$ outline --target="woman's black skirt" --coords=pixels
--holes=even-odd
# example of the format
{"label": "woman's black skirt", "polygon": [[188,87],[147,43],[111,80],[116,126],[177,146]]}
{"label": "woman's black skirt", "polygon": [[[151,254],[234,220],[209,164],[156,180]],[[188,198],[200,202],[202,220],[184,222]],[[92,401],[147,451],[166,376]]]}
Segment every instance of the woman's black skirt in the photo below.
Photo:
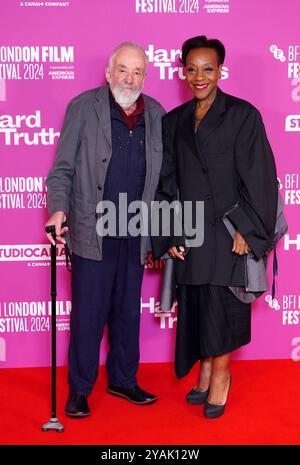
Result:
{"label": "woman's black skirt", "polygon": [[178,313],[176,342],[175,365],[176,374],[178,378],[185,376],[193,366],[195,362],[205,357],[221,355],[232,351],[250,342],[251,338],[251,304],[246,304],[237,299],[228,287],[206,284],[208,285],[179,285],[177,289]]}

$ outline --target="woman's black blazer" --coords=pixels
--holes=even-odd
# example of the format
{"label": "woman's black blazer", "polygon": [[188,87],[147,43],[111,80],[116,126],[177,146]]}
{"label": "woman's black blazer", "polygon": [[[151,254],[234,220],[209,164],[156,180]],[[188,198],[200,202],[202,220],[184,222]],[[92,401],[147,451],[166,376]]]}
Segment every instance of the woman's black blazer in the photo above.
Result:
{"label": "woman's black blazer", "polygon": [[[181,202],[188,200],[194,202],[200,200],[204,202],[204,241],[201,247],[190,247],[184,262],[176,260],[176,279],[179,284],[210,284],[229,286],[239,286],[245,284],[244,258],[232,252],[232,239],[223,222],[223,217],[226,212],[235,227],[240,231],[258,260],[271,248],[276,219],[277,203],[277,179],[275,162],[260,113],[253,105],[246,101],[224,93],[218,88],[216,98],[201,122],[196,133],[194,131],[194,120],[196,105],[196,98],[174,109],[163,117],[163,132],[164,154],[156,196],[157,201],[166,200],[170,202],[179,198]],[[171,236],[164,236],[152,237],[153,254],[155,258],[162,256],[170,246],[182,244],[183,238]]]}

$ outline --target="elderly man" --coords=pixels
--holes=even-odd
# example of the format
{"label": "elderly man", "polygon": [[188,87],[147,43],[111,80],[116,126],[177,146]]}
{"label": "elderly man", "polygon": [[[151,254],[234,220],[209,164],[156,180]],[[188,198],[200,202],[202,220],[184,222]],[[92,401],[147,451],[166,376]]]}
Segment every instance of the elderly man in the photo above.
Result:
{"label": "elderly man", "polygon": [[[151,404],[158,398],[138,387],[136,377],[139,361],[140,298],[144,264],[151,240],[145,235],[126,235],[117,228],[115,235],[103,236],[96,227],[99,216],[97,206],[102,200],[111,201],[116,207],[117,215],[123,208],[119,206],[119,197],[126,194],[128,203],[142,200],[149,208],[157,186],[162,158],[161,123],[164,110],[157,101],[141,93],[145,79],[147,58],[143,49],[137,44],[129,42],[118,46],[111,55],[106,71],[107,85],[83,93],[72,100],[67,109],[54,164],[47,177],[49,219],[46,225],[55,225],[57,239],[64,242],[63,234],[68,233],[72,252],[72,307],[70,327],[71,331],[69,350],[69,395],[65,409],[66,414],[73,417],[83,417],[90,414],[87,398],[97,378],[99,362],[99,350],[105,324],[108,323],[109,351],[106,364],[108,375],[107,392],[139,405]],[[67,227],[61,227],[65,220],[69,221]],[[48,233],[48,240],[54,241]]]}

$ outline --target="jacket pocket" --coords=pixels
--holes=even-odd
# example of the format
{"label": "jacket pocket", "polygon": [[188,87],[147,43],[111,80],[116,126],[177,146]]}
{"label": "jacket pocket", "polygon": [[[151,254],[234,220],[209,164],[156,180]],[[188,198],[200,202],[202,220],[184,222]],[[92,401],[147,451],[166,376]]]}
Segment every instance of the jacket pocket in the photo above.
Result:
{"label": "jacket pocket", "polygon": [[78,194],[74,193],[71,197],[70,202],[69,218],[70,232],[71,237],[83,244],[90,245],[92,238],[93,233],[95,229],[96,223],[95,213],[96,207],[96,203],[88,201],[84,199]]}

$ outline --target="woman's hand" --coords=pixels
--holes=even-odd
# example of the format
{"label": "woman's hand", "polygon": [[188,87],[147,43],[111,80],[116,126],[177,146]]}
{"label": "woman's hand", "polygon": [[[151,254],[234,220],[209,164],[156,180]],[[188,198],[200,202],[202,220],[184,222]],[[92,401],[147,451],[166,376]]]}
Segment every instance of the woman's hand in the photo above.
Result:
{"label": "woman's hand", "polygon": [[183,254],[185,250],[185,246],[174,246],[168,249],[168,254],[169,254],[171,258],[176,259],[184,260],[184,256]]}
{"label": "woman's hand", "polygon": [[234,252],[239,255],[243,255],[249,253],[250,249],[251,250],[249,246],[242,236],[238,230],[237,230],[234,238],[232,252]]}

